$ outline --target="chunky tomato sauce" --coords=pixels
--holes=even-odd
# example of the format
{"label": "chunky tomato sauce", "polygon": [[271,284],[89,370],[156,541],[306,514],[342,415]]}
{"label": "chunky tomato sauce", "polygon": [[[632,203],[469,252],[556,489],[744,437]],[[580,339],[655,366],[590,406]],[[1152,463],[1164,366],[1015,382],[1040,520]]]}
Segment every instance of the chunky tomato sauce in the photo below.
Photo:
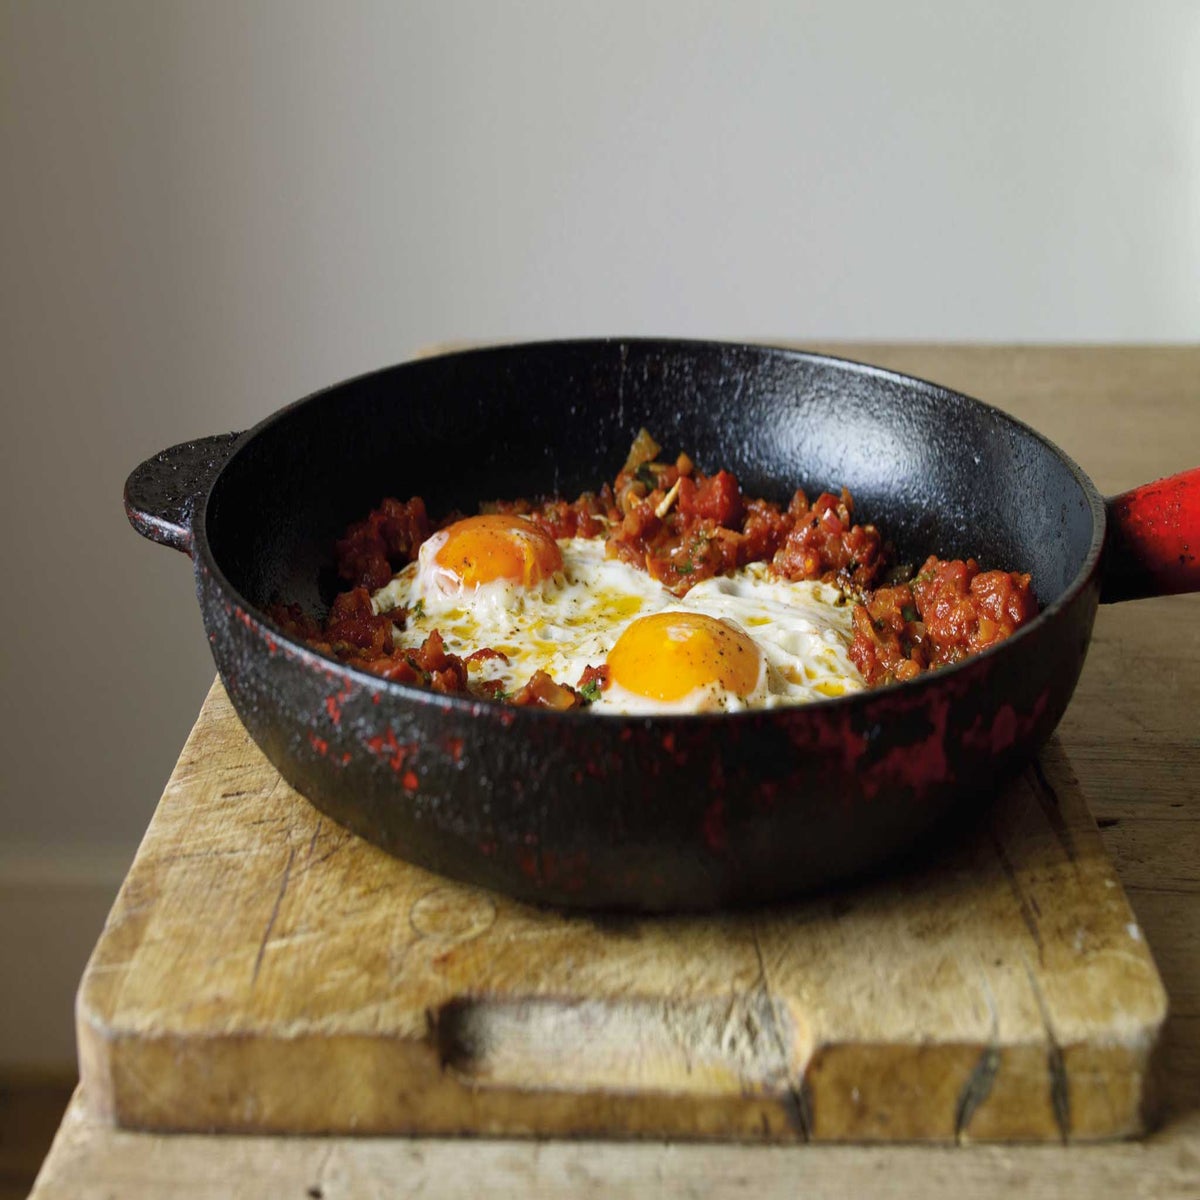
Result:
{"label": "chunky tomato sauce", "polygon": [[[874,525],[854,523],[851,494],[823,492],[812,502],[798,489],[787,505],[743,495],[736,476],[726,470],[704,475],[684,453],[670,463],[659,462],[660,448],[643,429],[614,482],[571,501],[561,498],[497,501],[481,506],[481,511],[524,515],[554,538],[605,538],[606,554],[643,570],[679,597],[700,581],[754,563],[769,563],[772,575],[785,580],[821,580],[839,586],[854,602],[850,657],[870,687],[913,679],[923,671],[956,662],[1006,638],[1038,612],[1028,573],[981,569],[974,559],[946,561],[930,556],[915,575],[892,562],[888,548]],[[294,606],[275,605],[271,614],[287,631],[322,652],[386,678],[450,693],[472,692],[514,704],[564,709],[585,704],[607,685],[606,667],[588,667],[574,688],[539,671],[517,692],[501,697],[495,684],[468,685],[471,662],[500,653],[486,648],[464,658],[449,653],[436,630],[416,650],[396,647],[392,630],[405,628],[406,610],[375,614],[369,596],[416,556],[422,542],[461,514],[432,523],[421,498],[386,500],[336,542],[336,569],[349,588],[338,596],[322,625]]]}
{"label": "chunky tomato sauce", "polygon": [[859,591],[871,587],[883,567],[882,540],[874,526],[853,524],[850,493],[823,493],[810,505],[803,491],[796,491],[786,508],[768,500],[745,497],[735,476],[725,469],[709,476],[698,471],[685,453],[670,464],[658,462],[659,446],[643,430],[612,487],[605,486],[598,495],[586,494],[572,504],[556,498],[536,505],[524,500],[487,505],[488,510],[525,514],[555,537],[604,535],[608,554],[643,570],[679,597],[701,580],[756,562],[771,562],[774,573],[786,580],[833,578]]}
{"label": "chunky tomato sauce", "polygon": [[995,570],[982,573],[974,559],[945,561],[930,556],[911,582],[876,589],[855,606],[853,617],[855,635],[849,655],[869,684],[909,680],[928,668],[951,664],[1003,640],[1038,613],[1028,574]]}

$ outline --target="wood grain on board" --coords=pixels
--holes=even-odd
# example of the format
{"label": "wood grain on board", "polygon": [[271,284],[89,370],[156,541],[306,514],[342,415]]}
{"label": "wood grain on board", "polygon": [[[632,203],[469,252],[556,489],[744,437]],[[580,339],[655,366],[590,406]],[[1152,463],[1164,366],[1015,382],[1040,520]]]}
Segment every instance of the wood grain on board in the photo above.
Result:
{"label": "wood grain on board", "polygon": [[1126,1136],[1142,1130],[1150,1098],[1149,1063],[1166,1004],[1155,967],[1069,767],[1056,747],[972,822],[886,878],[775,909],[709,916],[599,919],[538,909],[440,878],[387,856],[320,815],[282,781],[244,732],[219,684],[213,686],[86,972],[77,1006],[83,1089],[94,1109],[127,1127],[167,1130],[557,1134],[792,1140],[1069,1140]]}

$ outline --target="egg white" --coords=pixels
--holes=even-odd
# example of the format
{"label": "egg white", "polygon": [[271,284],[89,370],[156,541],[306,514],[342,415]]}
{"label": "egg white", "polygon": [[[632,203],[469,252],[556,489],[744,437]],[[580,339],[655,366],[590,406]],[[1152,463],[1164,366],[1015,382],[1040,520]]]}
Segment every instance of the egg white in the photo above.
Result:
{"label": "egg white", "polygon": [[817,581],[788,581],[771,578],[765,563],[752,563],[730,576],[711,577],[696,584],[682,600],[688,608],[736,623],[758,644],[768,664],[768,696],[756,708],[801,703],[863,690],[866,684],[847,653],[853,637],[851,604],[839,588]]}
{"label": "egg white", "polygon": [[846,653],[852,637],[851,608],[838,588],[816,582],[791,583],[770,578],[765,564],[751,564],[732,575],[704,580],[679,599],[647,574],[615,559],[606,559],[603,539],[559,539],[563,568],[531,589],[501,580],[466,589],[433,560],[443,541],[436,535],[422,546],[419,557],[372,596],[376,612],[407,608],[406,629],[395,634],[397,645],[414,649],[436,628],[450,652],[463,656],[489,646],[509,659],[488,658],[470,665],[473,679],[499,682],[505,694],[518,690],[539,668],[561,683],[577,686],[585,666],[601,666],[624,629],[636,618],[663,611],[699,612],[737,624],[756,643],[764,659],[759,681],[747,696],[736,696],[711,683],[676,702],[653,701],[612,683],[600,693],[591,711],[617,713],[732,711],[801,703],[860,690],[866,685]]}

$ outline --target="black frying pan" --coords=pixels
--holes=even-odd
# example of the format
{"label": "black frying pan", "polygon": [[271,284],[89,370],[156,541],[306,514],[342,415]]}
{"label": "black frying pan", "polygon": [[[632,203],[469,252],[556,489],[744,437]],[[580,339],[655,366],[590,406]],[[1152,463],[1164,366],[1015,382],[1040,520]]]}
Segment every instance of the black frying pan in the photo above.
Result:
{"label": "black frying pan", "polygon": [[[689,909],[780,898],[871,868],[917,839],[949,811],[976,804],[1037,751],[1057,724],[1078,681],[1098,600],[1200,588],[1200,470],[1106,504],[1076,465],[1040,435],[988,406],[934,385],[866,366],[786,350],[712,343],[610,340],[510,346],[411,362],[346,382],[285,408],[250,431],[176,446],[135,469],[126,486],[126,509],[139,532],[191,554],[203,617],[223,681],[246,728],[287,780],[327,814],[388,851],[442,873],[542,903],[652,910]],[[284,597],[322,615],[337,585],[331,568],[334,539],[386,495],[423,495],[431,512],[472,511],[481,500],[553,491],[572,496],[614,475],[640,425],[672,452],[685,449],[705,470],[729,467],[748,493],[787,500],[794,489],[851,488],[858,519],[877,523],[905,558],[975,556],[983,565],[1030,571],[1044,611],[1016,636],[975,658],[908,683],[812,705],[756,713],[639,718],[513,708],[389,683],[316,654],[288,637],[264,615],[270,602]]]}

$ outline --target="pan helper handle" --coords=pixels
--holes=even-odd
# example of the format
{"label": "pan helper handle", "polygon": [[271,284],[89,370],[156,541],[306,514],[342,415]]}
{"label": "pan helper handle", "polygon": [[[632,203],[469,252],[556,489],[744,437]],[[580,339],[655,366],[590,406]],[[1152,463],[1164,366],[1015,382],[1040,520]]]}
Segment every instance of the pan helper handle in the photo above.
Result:
{"label": "pan helper handle", "polygon": [[242,435],[238,433],[225,433],[182,443],[160,452],[135,468],[126,481],[124,495],[126,515],[135,530],[149,539],[191,554],[193,545],[192,518],[197,505],[202,502]]}
{"label": "pan helper handle", "polygon": [[1104,553],[1101,600],[1107,602],[1187,592],[1200,591],[1200,467],[1134,489],[1106,500],[1109,528]]}

